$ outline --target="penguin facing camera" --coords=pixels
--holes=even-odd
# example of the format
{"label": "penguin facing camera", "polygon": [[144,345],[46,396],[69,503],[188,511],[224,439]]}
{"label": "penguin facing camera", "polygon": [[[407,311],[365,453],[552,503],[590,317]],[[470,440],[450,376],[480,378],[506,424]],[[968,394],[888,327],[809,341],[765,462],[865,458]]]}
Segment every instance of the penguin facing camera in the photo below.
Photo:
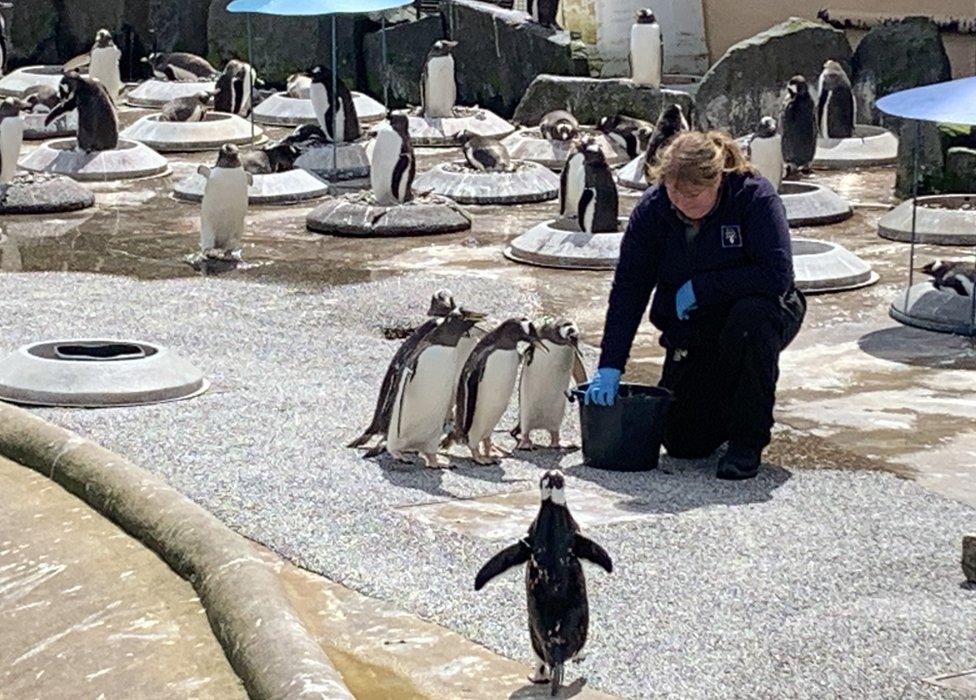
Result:
{"label": "penguin facing camera", "polygon": [[[328,142],[343,143],[350,143],[360,138],[361,132],[352,94],[342,79],[334,75],[331,69],[323,65],[318,65],[311,68],[307,73],[311,80],[309,95],[317,121]],[[333,81],[335,81],[337,94],[335,98],[335,111],[333,115]]]}
{"label": "penguin facing camera", "polygon": [[8,97],[0,101],[0,203],[6,198],[7,190],[11,182],[17,174],[18,161],[23,141],[25,126],[21,113],[30,107],[30,102],[12,97]]}
{"label": "penguin facing camera", "polygon": [[749,160],[762,176],[771,182],[778,191],[781,187],[784,166],[782,151],[782,137],[777,131],[777,123],[772,117],[766,116],[761,119],[758,127],[749,140],[746,149]]}
{"label": "penguin facing camera", "polygon": [[826,138],[849,138],[853,136],[856,122],[856,105],[850,80],[841,65],[833,60],[827,60],[819,79],[819,94],[817,110],[817,119],[820,135]]}
{"label": "penguin facing camera", "polygon": [[88,66],[88,76],[99,80],[105,87],[114,102],[121,92],[123,85],[120,74],[119,64],[121,57],[121,52],[114,42],[111,33],[106,29],[102,28],[96,33],[93,45],[89,52],[76,57],[66,62],[62,68],[63,72],[76,71],[83,67]]}
{"label": "penguin facing camera", "polygon": [[453,116],[457,95],[455,61],[452,52],[459,42],[443,39],[435,42],[426,56],[421,78],[420,91],[423,115],[428,118],[444,118]]}
{"label": "penguin facing camera", "polygon": [[542,137],[548,140],[568,142],[580,136],[579,121],[567,110],[553,110],[544,115],[538,126]]}
{"label": "penguin facing camera", "polygon": [[252,175],[261,175],[287,172],[295,168],[295,161],[301,154],[301,150],[293,144],[283,141],[266,145],[261,148],[249,151],[240,156],[244,170]]}
{"label": "penguin facing camera", "polygon": [[801,171],[809,171],[816,153],[818,132],[817,119],[817,109],[806,80],[802,75],[796,75],[788,82],[781,123],[782,129],[782,156],[789,176]]}
{"label": "penguin facing camera", "polygon": [[211,93],[202,91],[195,94],[175,98],[167,102],[161,109],[159,121],[176,122],[199,122],[204,120],[210,107]]}
{"label": "penguin facing camera", "polygon": [[568,508],[565,491],[565,477],[560,470],[548,470],[540,479],[541,505],[525,537],[492,557],[476,574],[474,589],[480,590],[495,577],[516,566],[526,565],[525,581],[530,637],[536,663],[530,682],[550,685],[550,694],[556,697],[563,682],[564,666],[568,661],[579,660],[588,637],[589,608],[585,576],[580,560],[586,560],[611,573],[613,569],[611,557],[600,545],[584,536]]}
{"label": "penguin facing camera", "polygon": [[562,29],[560,25],[555,21],[559,10],[559,0],[527,0],[527,13],[531,16],[534,21],[543,26],[558,30]]}
{"label": "penguin facing camera", "polygon": [[255,86],[264,84],[258,78],[255,70],[250,64],[233,58],[226,65],[215,85],[214,104],[215,111],[234,114],[245,118],[249,115],[253,105],[253,95]]}
{"label": "penguin facing camera", "polygon": [[946,289],[951,290],[964,297],[972,297],[976,286],[976,272],[972,263],[957,261],[948,261],[936,260],[925,265],[920,271],[931,276],[933,286],[938,290]]}
{"label": "penguin facing camera", "polygon": [[629,158],[636,158],[646,148],[649,141],[654,132],[654,126],[646,122],[621,114],[601,117],[597,124],[597,129],[606,136],[616,145],[626,152]]}
{"label": "penguin facing camera", "polygon": [[538,330],[542,344],[548,349],[548,353],[537,353],[534,347],[529,347],[524,354],[519,384],[519,422],[510,433],[513,438],[520,438],[516,450],[531,450],[535,448],[530,436],[533,430],[546,430],[549,434],[551,448],[562,449],[570,447],[561,445],[560,431],[568,402],[566,392],[573,382],[580,384],[587,382],[587,375],[579,349],[579,330],[575,324],[567,320],[546,320]]}
{"label": "penguin facing camera", "polygon": [[635,23],[631,26],[630,41],[630,47],[628,56],[631,80],[638,85],[660,88],[663,77],[664,55],[664,45],[662,31],[653,11],[646,7],[637,11],[635,15]]}
{"label": "penguin facing camera", "polygon": [[456,140],[462,148],[462,152],[466,161],[471,168],[480,171],[509,171],[512,165],[510,154],[506,146],[496,139],[479,135],[462,129],[456,136]]}
{"label": "penguin facing camera", "polygon": [[645,154],[644,173],[649,183],[652,179],[651,171],[657,163],[658,152],[665,147],[680,133],[691,130],[681,105],[675,103],[668,106],[663,110],[654,128],[654,132],[649,140]]}
{"label": "penguin facing camera", "polygon": [[152,53],[140,60],[149,65],[156,79],[178,82],[194,82],[215,80],[220,73],[205,59],[192,53],[182,52],[173,52],[169,53]]}
{"label": "penguin facing camera", "polygon": [[584,149],[585,187],[580,196],[577,213],[577,220],[581,229],[589,234],[597,233],[614,232],[618,230],[619,201],[616,183],[604,153],[597,145],[593,144]]}
{"label": "penguin facing camera", "polygon": [[76,109],[78,113],[77,147],[87,153],[116,149],[118,142],[118,120],[113,100],[101,82],[73,71],[65,73],[59,85],[59,94],[60,100],[57,106],[47,114],[44,125],[48,126],[62,115]]}
{"label": "penguin facing camera", "polygon": [[376,137],[370,160],[370,176],[372,192],[377,204],[384,206],[391,206],[408,202],[413,198],[412,187],[416,171],[416,161],[409,132],[409,122],[406,114],[399,112],[388,112],[386,124],[376,130]]}
{"label": "penguin facing camera", "polygon": [[217,161],[213,169],[201,164],[196,172],[207,179],[201,209],[200,248],[205,257],[220,259],[239,259],[248,204],[248,186],[254,183],[252,176],[244,170],[237,147],[232,144],[224,144],[219,151]]}

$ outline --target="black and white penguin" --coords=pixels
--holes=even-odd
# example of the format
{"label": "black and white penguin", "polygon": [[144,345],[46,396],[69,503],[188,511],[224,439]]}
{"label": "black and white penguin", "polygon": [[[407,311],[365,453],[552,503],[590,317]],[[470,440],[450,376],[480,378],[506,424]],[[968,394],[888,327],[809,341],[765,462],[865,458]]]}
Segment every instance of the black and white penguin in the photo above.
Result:
{"label": "black and white penguin", "polygon": [[150,65],[154,75],[157,79],[181,82],[190,82],[215,80],[219,73],[207,60],[194,54],[183,52],[172,52],[170,53],[152,53],[140,60]]}
{"label": "black and white penguin", "polygon": [[651,170],[657,163],[657,155],[659,151],[670,143],[679,133],[690,130],[689,124],[682,108],[679,104],[671,104],[663,110],[654,127],[654,132],[649,140],[645,155],[645,161],[644,170],[646,178],[651,181]]}
{"label": "black and white penguin", "polygon": [[817,147],[818,128],[817,124],[816,107],[806,79],[801,75],[795,75],[788,83],[781,122],[782,132],[782,155],[788,174],[804,170],[808,170],[814,159]]}
{"label": "black and white penguin", "polygon": [[580,197],[577,220],[581,229],[588,233],[614,232],[618,230],[618,221],[619,207],[617,187],[604,153],[596,144],[587,147],[584,153],[585,187]]}
{"label": "black and white penguin", "polygon": [[595,142],[587,136],[573,142],[573,146],[566,160],[560,176],[559,212],[561,217],[575,218],[578,214],[578,207],[580,198],[585,187],[585,176],[584,153],[587,147]]}
{"label": "black and white penguin", "polygon": [[25,124],[20,112],[27,110],[30,105],[26,101],[11,97],[7,97],[0,101],[0,196],[5,196],[7,188],[17,173],[17,166],[23,141]]}
{"label": "black and white penguin", "polygon": [[562,27],[555,21],[559,11],[560,0],[527,0],[527,12],[537,23],[543,26],[559,30]]}
{"label": "black and white penguin", "polygon": [[848,138],[853,136],[856,120],[856,105],[850,80],[841,65],[837,61],[827,60],[824,65],[819,81],[819,93],[817,113],[817,121],[821,137],[828,138]]}
{"label": "black and white penguin", "polygon": [[329,143],[327,137],[318,124],[304,124],[295,128],[292,133],[285,137],[284,141],[297,146],[303,152],[310,149],[323,146]]}
{"label": "black and white penguin", "polygon": [[779,190],[782,182],[784,165],[782,151],[782,136],[778,133],[775,119],[767,116],[762,118],[758,127],[748,142],[747,153],[750,161],[760,174],[768,180]]}
{"label": "black and white penguin", "polygon": [[589,609],[585,577],[580,560],[586,560],[611,573],[613,569],[611,557],[601,546],[583,535],[568,508],[565,493],[565,478],[560,470],[548,470],[540,479],[541,503],[539,511],[526,536],[494,556],[477,573],[474,586],[476,591],[482,589],[489,581],[513,567],[527,565],[525,578],[530,638],[537,663],[530,680],[535,683],[549,683],[551,695],[556,696],[562,683],[565,663],[579,657],[588,637]]}
{"label": "black and white penguin", "polygon": [[556,141],[570,141],[580,136],[579,121],[568,110],[553,110],[544,115],[539,125],[539,130],[544,139]]}
{"label": "black and white penguin", "polygon": [[59,86],[60,103],[45,117],[45,126],[49,125],[63,114],[76,109],[78,114],[77,143],[78,148],[88,153],[115,149],[118,144],[118,120],[113,100],[101,82],[70,70],[63,76]]}
{"label": "black and white penguin", "polygon": [[443,39],[435,42],[427,54],[423,68],[420,89],[423,112],[424,117],[439,118],[452,117],[457,97],[457,90],[454,59],[452,52],[459,42]]}
{"label": "black and white penguin", "polygon": [[927,264],[922,268],[922,272],[931,276],[933,285],[937,289],[951,289],[961,296],[972,297],[976,286],[976,272],[972,263],[957,261],[947,261],[937,260]]}
{"label": "black and white penguin", "polygon": [[407,115],[403,113],[389,112],[386,124],[376,129],[376,139],[372,150],[370,162],[370,176],[372,192],[377,203],[382,206],[392,206],[410,201],[413,197],[412,185],[416,171],[416,162],[409,132],[409,124]]}
{"label": "black and white penguin", "polygon": [[311,85],[311,78],[307,75],[303,73],[297,73],[289,75],[286,81],[286,94],[290,97],[296,99],[308,99]]}
{"label": "black and white penguin", "polygon": [[637,11],[634,23],[631,28],[630,37],[629,63],[631,80],[638,85],[659,88],[662,84],[664,61],[664,45],[662,31],[653,11],[646,7]]}
{"label": "black and white penguin", "polygon": [[89,77],[99,79],[115,102],[123,88],[119,65],[122,54],[114,42],[111,34],[108,30],[103,28],[96,33],[95,40],[90,53]]}
{"label": "black and white penguin", "polygon": [[597,124],[597,129],[606,136],[616,145],[626,152],[629,158],[636,158],[646,147],[654,131],[654,126],[644,121],[620,114],[601,117]]}
{"label": "black and white penguin", "polygon": [[336,106],[334,118],[332,112],[333,72],[323,65],[316,65],[307,72],[311,82],[309,94],[318,123],[329,142],[348,143],[355,141],[360,137],[360,127],[351,92],[342,79],[337,77],[335,79],[337,93],[335,101]]}
{"label": "black and white penguin", "polygon": [[259,83],[254,68],[244,61],[232,59],[227,64],[216,82],[214,98],[214,107],[215,111],[233,114],[246,118],[251,112],[254,86]]}
{"label": "black and white penguin", "polygon": [[196,122],[203,121],[209,109],[211,95],[205,91],[194,94],[175,98],[166,103],[162,108],[159,118],[160,121],[179,122]]}
{"label": "black and white penguin", "polygon": [[526,343],[547,350],[541,343],[537,331],[527,318],[513,318],[505,321],[478,341],[461,371],[458,383],[451,440],[467,445],[475,461],[480,464],[496,463],[493,454],[508,455],[493,445],[492,434],[507,408],[514,389],[521,359],[519,344]]}
{"label": "black and white penguin", "polygon": [[470,167],[479,171],[487,171],[508,170],[511,166],[511,158],[508,149],[498,139],[482,136],[463,130],[456,135],[457,142],[461,145],[463,154]]}
{"label": "black and white penguin", "polygon": [[295,145],[283,141],[268,145],[258,149],[249,151],[239,156],[245,171],[253,175],[264,174],[270,174],[289,171],[295,168],[294,162],[301,154],[301,150]]}
{"label": "black and white penguin", "polygon": [[540,342],[549,350],[544,353],[536,352],[534,347],[528,348],[524,355],[519,384],[519,424],[510,432],[514,438],[521,436],[516,449],[531,450],[535,447],[531,439],[532,430],[546,430],[550,437],[550,447],[561,448],[560,431],[568,401],[565,393],[572,381],[580,385],[588,380],[579,349],[579,330],[574,323],[563,319],[545,321],[539,329]]}
{"label": "black and white penguin", "polygon": [[200,249],[206,255],[226,256],[234,254],[242,245],[245,218],[248,205],[248,188],[253,182],[252,174],[245,172],[240,159],[238,148],[232,144],[224,144],[220,149],[215,167],[199,166],[197,172],[207,179],[201,210]]}

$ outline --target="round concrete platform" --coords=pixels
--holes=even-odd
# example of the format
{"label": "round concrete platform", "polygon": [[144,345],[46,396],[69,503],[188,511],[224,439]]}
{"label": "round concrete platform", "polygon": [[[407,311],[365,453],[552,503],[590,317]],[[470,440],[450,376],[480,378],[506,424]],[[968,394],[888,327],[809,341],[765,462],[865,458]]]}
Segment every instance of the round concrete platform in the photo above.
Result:
{"label": "round concrete platform", "polygon": [[176,98],[194,95],[202,91],[207,92],[213,92],[216,88],[216,83],[212,81],[205,81],[183,82],[158,80],[153,78],[143,82],[126,94],[125,101],[129,106],[153,109],[160,109],[168,102]]}
{"label": "round concrete platform", "polygon": [[[319,198],[328,195],[330,190],[329,185],[307,171],[300,169],[278,173],[253,175],[253,183],[248,189],[248,200],[250,205],[281,205],[297,203]],[[196,172],[174,185],[174,196],[178,199],[196,202],[202,201],[206,184],[206,178]]]}
{"label": "round concrete platform", "polygon": [[780,195],[785,207],[789,224],[795,227],[828,225],[843,221],[853,216],[853,210],[848,202],[832,190],[822,185],[784,180],[780,188]]}
{"label": "round concrete platform", "polygon": [[453,201],[435,195],[416,199],[404,204],[387,207],[373,204],[372,193],[358,193],[329,200],[309,213],[306,219],[307,228],[311,231],[336,236],[359,237],[401,237],[445,234],[468,230],[471,226],[471,217]]}
{"label": "round concrete platform", "polygon": [[[294,127],[306,124],[315,124],[317,120],[310,99],[294,98],[283,92],[279,92],[261,102],[254,110],[254,119],[257,123],[271,126]],[[377,122],[385,118],[386,108],[379,102],[367,95],[353,91],[352,96],[358,119],[362,125]]]}
{"label": "round concrete platform", "polygon": [[43,173],[25,173],[17,176],[12,180],[0,205],[0,215],[31,214],[51,214],[69,212],[85,209],[94,205],[94,195],[87,189],[68,177]]}
{"label": "round concrete platform", "polygon": [[973,299],[968,296],[961,296],[952,290],[936,289],[929,281],[914,284],[907,292],[908,299],[904,290],[900,291],[889,309],[889,315],[898,322],[913,327],[936,332],[976,337],[976,318],[973,314]]}
{"label": "round concrete platform", "polygon": [[13,71],[0,79],[0,97],[14,97],[23,98],[28,90],[33,87],[39,85],[49,86],[57,90],[63,77],[62,66],[50,65],[42,65],[40,66],[26,66]]}
{"label": "round concrete platform", "polygon": [[228,143],[240,146],[259,143],[264,140],[263,130],[255,125],[252,139],[252,126],[250,122],[234,114],[215,112],[208,112],[202,121],[194,122],[178,122],[160,121],[160,114],[153,114],[142,117],[121,132],[120,137],[140,142],[160,152],[189,152],[215,150]]}
{"label": "round concrete platform", "polygon": [[879,277],[866,262],[845,248],[835,243],[810,239],[793,238],[792,243],[794,274],[797,288],[807,294],[812,294],[836,292],[851,290],[871,285],[878,281]]}
{"label": "round concrete platform", "polygon": [[413,145],[423,147],[457,147],[456,135],[464,130],[484,137],[502,138],[513,132],[516,128],[511,124],[492,112],[481,108],[455,107],[454,117],[430,118],[415,114],[409,116],[409,131]]}
{"label": "round concrete platform", "polygon": [[188,398],[204,393],[209,385],[197,368],[165,348],[148,343],[123,340],[96,340],[87,339],[43,342],[24,346],[0,360],[0,399],[26,405],[94,408],[99,407],[142,405]]}
{"label": "round concrete platform", "polygon": [[[557,172],[562,170],[566,160],[572,149],[572,142],[555,141],[546,139],[542,136],[538,128],[526,128],[511,134],[502,140],[513,159],[535,162]],[[615,146],[612,141],[600,132],[583,130],[586,134],[590,135],[603,152],[611,166],[624,162],[627,155]]]}
{"label": "round concrete platform", "polygon": [[[976,195],[956,194],[919,197],[915,225],[915,242],[924,244],[953,246],[976,246]],[[900,204],[881,218],[878,225],[879,236],[890,240],[911,243],[912,237],[913,203],[910,199]]]}
{"label": "round concrete platform", "polygon": [[562,218],[540,223],[516,238],[504,249],[504,256],[516,262],[544,267],[567,269],[598,270],[614,269],[617,262],[624,230],[627,224],[627,217],[620,217],[618,232],[590,234],[580,231],[574,218]]}
{"label": "round concrete platform", "polygon": [[74,136],[77,131],[77,111],[72,111],[59,117],[48,126],[43,125],[48,114],[47,112],[33,113],[23,113],[22,118],[25,125],[24,140],[41,140]]}
{"label": "round concrete platform", "polygon": [[897,162],[898,138],[891,132],[881,127],[869,125],[856,125],[854,137],[843,139],[835,139],[819,138],[813,165],[814,168],[827,169],[847,169],[859,167],[871,167],[889,165]]}
{"label": "round concrete platform", "polygon": [[77,150],[75,138],[47,141],[30,153],[19,162],[20,167],[33,172],[45,172],[68,176],[79,181],[104,181],[123,180],[164,175],[171,170],[166,159],[145,145],[134,141],[119,140],[118,147],[112,150],[88,153]]}
{"label": "round concrete platform", "polygon": [[516,160],[511,171],[478,171],[469,166],[465,160],[448,163],[442,163],[416,177],[413,186],[418,191],[431,191],[463,204],[506,205],[546,201],[558,197],[560,178],[542,164]]}
{"label": "round concrete platform", "polygon": [[616,172],[617,183],[625,187],[642,191],[650,187],[644,176],[645,155],[641,154],[620,167]]}
{"label": "round concrete platform", "polygon": [[[365,141],[310,148],[295,160],[295,168],[302,168],[330,181],[355,179],[368,177],[370,172],[370,164]],[[335,152],[335,162],[339,165],[337,170],[333,163],[333,152]]]}

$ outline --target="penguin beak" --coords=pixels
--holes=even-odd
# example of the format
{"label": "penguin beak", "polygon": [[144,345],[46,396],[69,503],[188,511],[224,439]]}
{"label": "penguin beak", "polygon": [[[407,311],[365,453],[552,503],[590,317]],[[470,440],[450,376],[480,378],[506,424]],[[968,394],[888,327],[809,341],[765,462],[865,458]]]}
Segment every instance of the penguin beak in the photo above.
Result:
{"label": "penguin beak", "polygon": [[464,319],[469,320],[476,321],[482,321],[486,319],[487,315],[483,313],[479,312],[471,311],[467,309],[462,307],[460,311]]}
{"label": "penguin beak", "polygon": [[530,340],[531,346],[537,349],[539,349],[547,353],[549,352],[548,347],[544,344],[540,338],[536,337]]}

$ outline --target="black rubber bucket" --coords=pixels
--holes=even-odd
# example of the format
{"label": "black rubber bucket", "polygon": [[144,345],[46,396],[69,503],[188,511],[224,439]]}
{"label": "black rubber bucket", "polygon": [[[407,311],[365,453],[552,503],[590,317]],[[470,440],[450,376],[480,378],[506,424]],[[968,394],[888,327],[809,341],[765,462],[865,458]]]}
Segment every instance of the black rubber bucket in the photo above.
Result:
{"label": "black rubber bucket", "polygon": [[666,412],[672,398],[668,390],[654,386],[622,383],[613,406],[584,405],[583,397],[589,384],[580,385],[572,391],[573,400],[579,402],[583,457],[585,465],[596,468],[618,471],[646,471],[657,467],[661,450]]}

